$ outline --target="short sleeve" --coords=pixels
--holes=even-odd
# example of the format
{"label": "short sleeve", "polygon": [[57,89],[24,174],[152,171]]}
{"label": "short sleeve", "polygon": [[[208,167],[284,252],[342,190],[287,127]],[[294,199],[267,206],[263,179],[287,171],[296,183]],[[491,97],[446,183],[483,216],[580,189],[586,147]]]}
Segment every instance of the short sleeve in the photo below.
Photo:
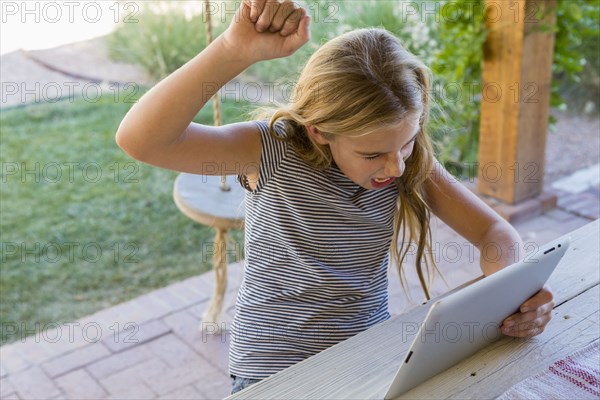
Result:
{"label": "short sleeve", "polygon": [[[268,122],[264,121],[255,121],[260,131],[261,143],[261,154],[259,168],[259,177],[255,192],[260,191],[277,173],[283,160],[286,156],[288,147],[288,143],[282,140],[276,138],[270,133]],[[285,130],[282,123],[277,122],[274,126],[274,134],[281,138],[285,138]],[[238,180],[244,189],[251,191],[246,176],[239,175]]]}

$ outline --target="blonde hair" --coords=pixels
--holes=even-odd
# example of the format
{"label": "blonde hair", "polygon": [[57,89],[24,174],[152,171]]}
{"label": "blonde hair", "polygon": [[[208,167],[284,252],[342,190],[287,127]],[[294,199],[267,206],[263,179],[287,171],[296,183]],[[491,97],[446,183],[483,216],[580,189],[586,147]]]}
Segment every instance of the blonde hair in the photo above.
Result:
{"label": "blonde hair", "polygon": [[[329,41],[317,50],[306,63],[292,92],[289,104],[280,106],[276,109],[260,109],[254,116],[270,116],[269,127],[274,137],[291,143],[301,158],[310,165],[320,169],[325,169],[332,165],[332,155],[328,145],[318,144],[306,131],[305,125],[313,125],[328,139],[338,136],[359,136],[366,135],[384,126],[395,124],[410,115],[421,115],[419,122],[420,127],[412,154],[407,160],[404,174],[395,181],[400,193],[395,212],[393,236],[391,250],[397,265],[402,286],[406,289],[406,278],[402,265],[407,255],[411,243],[417,242],[416,267],[420,282],[426,297],[430,298],[423,268],[424,263],[428,281],[430,284],[437,269],[425,250],[431,249],[430,210],[424,198],[424,184],[432,170],[434,159],[432,145],[425,131],[425,127],[429,113],[429,69],[416,57],[405,49],[397,38],[386,30],[371,28],[354,30]],[[282,124],[287,134],[282,138],[273,134],[276,122]]]}

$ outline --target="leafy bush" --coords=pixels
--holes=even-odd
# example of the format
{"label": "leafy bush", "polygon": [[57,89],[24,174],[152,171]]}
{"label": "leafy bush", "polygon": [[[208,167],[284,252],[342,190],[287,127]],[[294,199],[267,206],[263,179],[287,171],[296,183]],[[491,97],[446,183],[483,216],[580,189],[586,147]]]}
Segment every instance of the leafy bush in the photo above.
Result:
{"label": "leafy bush", "polygon": [[[430,129],[435,142],[439,148],[439,159],[447,166],[465,161],[473,161],[477,159],[479,129],[480,97],[483,56],[482,50],[487,34],[484,24],[483,1],[459,0],[452,3],[457,18],[442,18],[439,23],[432,19],[427,21],[435,35],[439,48],[432,49],[433,53],[431,68],[434,75],[433,89],[434,99]],[[441,2],[441,11],[449,2]]]}
{"label": "leafy bush", "polygon": [[556,107],[567,108],[567,104],[571,104],[573,109],[580,110],[585,110],[587,104],[594,104],[595,111],[598,112],[598,103],[600,91],[600,1],[585,1],[577,2],[570,0],[558,0],[553,73],[553,79],[551,105]]}
{"label": "leafy bush", "polygon": [[201,51],[205,45],[206,36],[202,15],[188,17],[181,8],[169,7],[166,12],[152,7],[153,3],[140,3],[140,11],[136,16],[137,22],[123,21],[117,30],[107,38],[107,46],[111,57],[115,60],[130,63],[139,64],[155,79],[163,78],[183,65]]}

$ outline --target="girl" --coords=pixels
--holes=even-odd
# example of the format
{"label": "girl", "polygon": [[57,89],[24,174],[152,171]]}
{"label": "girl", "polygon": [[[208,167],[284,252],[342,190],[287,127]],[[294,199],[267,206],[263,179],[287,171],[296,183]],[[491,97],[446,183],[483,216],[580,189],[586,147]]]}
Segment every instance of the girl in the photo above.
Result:
{"label": "girl", "polygon": [[[300,77],[290,103],[274,111],[267,122],[262,120],[212,127],[190,122],[216,91],[255,62],[291,55],[310,39],[310,19],[305,10],[289,1],[244,0],[227,30],[196,57],[155,86],[134,105],[120,124],[116,137],[117,144],[133,158],[159,167],[198,174],[214,173],[236,173],[246,190],[246,246],[245,277],[238,294],[230,351],[230,368],[235,392],[389,318],[387,307],[387,270],[390,248],[400,266],[408,249],[397,243],[417,242],[417,268],[423,289],[428,297],[422,265],[431,266],[424,255],[430,246],[429,220],[431,212],[480,249],[491,243],[502,250],[500,260],[493,263],[482,254],[480,266],[487,275],[515,262],[515,245],[521,246],[521,239],[512,227],[454,179],[436,162],[425,128],[428,115],[428,69],[385,30],[365,29],[349,32],[323,45],[308,61]],[[505,335],[525,337],[541,333],[551,317],[552,293],[545,287],[502,324]]]}

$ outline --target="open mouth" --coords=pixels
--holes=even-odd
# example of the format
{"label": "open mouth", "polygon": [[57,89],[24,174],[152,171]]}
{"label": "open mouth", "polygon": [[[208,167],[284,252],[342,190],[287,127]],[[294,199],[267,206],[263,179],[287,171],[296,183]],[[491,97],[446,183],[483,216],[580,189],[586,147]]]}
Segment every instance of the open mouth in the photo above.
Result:
{"label": "open mouth", "polygon": [[391,177],[393,178],[376,178],[372,179],[372,183],[374,187],[379,188],[381,188],[387,186],[393,182],[395,178]]}

